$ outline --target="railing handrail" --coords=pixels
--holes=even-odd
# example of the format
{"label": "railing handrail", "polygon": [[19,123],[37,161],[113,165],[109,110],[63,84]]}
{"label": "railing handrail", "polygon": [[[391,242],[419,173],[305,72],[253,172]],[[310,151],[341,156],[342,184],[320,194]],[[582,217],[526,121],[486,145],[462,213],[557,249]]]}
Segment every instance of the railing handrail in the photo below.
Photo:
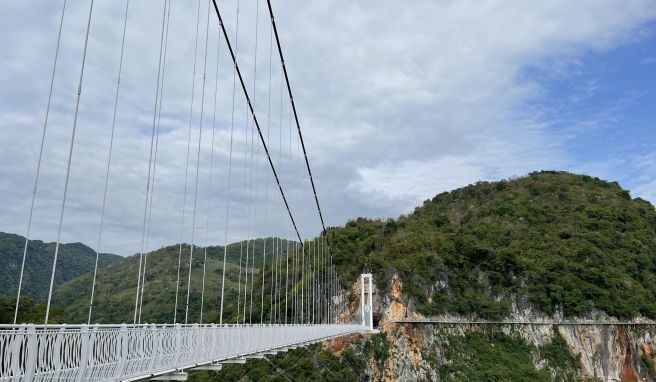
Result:
{"label": "railing handrail", "polygon": [[265,324],[243,325],[232,324],[220,325],[213,324],[163,325],[148,324],[132,325],[44,325],[23,324],[19,325],[3,325],[0,331],[0,341],[5,347],[0,358],[0,382],[26,378],[36,381],[54,380],[67,381],[92,380],[96,381],[125,380],[138,380],[200,365],[292,346],[301,346],[330,338],[366,330],[361,324]]}

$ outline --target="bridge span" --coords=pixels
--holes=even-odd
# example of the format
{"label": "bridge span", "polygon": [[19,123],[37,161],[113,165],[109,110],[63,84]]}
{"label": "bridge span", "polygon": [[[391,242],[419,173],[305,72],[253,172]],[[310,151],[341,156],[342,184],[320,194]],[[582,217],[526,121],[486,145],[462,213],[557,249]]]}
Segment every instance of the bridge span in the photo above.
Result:
{"label": "bridge span", "polygon": [[223,361],[238,360],[248,356],[285,350],[290,347],[303,346],[342,335],[367,331],[365,327],[358,324],[256,325],[158,325],[152,324],[134,325],[29,325],[5,326],[0,328],[0,347],[2,354],[0,369],[0,381],[133,381],[176,372],[205,365],[219,364]]}
{"label": "bridge span", "polygon": [[[59,0],[61,12],[53,16],[60,28],[53,43],[54,54],[45,114],[38,153],[22,257],[16,288],[13,325],[0,325],[0,381],[131,381],[175,374],[194,367],[219,367],[221,363],[242,363],[247,356],[255,358],[339,336],[372,330],[371,274],[363,275],[359,311],[353,312],[348,298],[351,282],[339,280],[350,257],[334,257],[307,151],[270,0],[254,2],[251,12],[240,11],[239,3],[196,0],[191,17],[170,4],[171,0],[156,1],[146,7],[130,6],[130,0],[108,2],[94,12],[94,0],[75,2]],[[58,272],[58,262],[67,213],[71,175],[81,168],[73,159],[81,144],[78,133],[85,130],[106,159],[100,171],[78,176],[89,182],[94,175],[103,187],[96,190],[99,203],[95,264],[89,284],[88,309],[78,325],[56,324],[50,314]],[[30,317],[31,323],[23,323],[21,301],[32,281],[26,269],[34,266],[31,233],[45,150],[67,151],[65,171],[58,172],[64,188],[53,231],[55,241],[43,320]],[[105,252],[107,226],[121,230],[120,240],[140,243],[132,288],[135,297],[127,299],[129,317],[111,319],[132,324],[91,324],[108,317],[98,314],[99,296],[116,295],[116,277],[109,282],[99,277],[99,254]],[[70,74],[71,65],[59,66],[64,24],[84,30],[76,95],[72,106],[70,139],[47,140],[54,83],[62,70]],[[168,287],[154,282],[152,261],[147,260],[155,245],[155,230],[161,230],[160,237],[177,239],[177,268],[156,271],[170,282],[172,313],[167,325],[142,323],[155,320],[142,307],[155,302],[143,298],[148,291]],[[179,50],[167,48],[170,40],[183,35],[193,33],[194,54],[169,58],[169,63],[192,62],[188,116],[172,101],[166,59]],[[86,95],[85,69],[116,80],[113,101],[107,104],[112,120],[94,123],[78,115],[92,112],[82,100]],[[141,169],[146,193],[130,192],[144,208],[134,216],[126,213],[128,199],[112,203],[108,197],[117,178]],[[122,15],[116,49],[116,73],[93,63],[111,61],[111,52],[102,48],[102,56],[87,60],[88,46],[99,43],[94,34],[105,29],[96,25],[114,25],[113,15]],[[157,72],[153,102],[131,109],[145,97],[132,94],[127,103],[121,87],[122,73],[131,68],[140,74]],[[148,58],[123,57],[126,46],[147,38],[143,20],[150,20],[157,20]],[[172,179],[184,179],[178,191],[166,195],[167,203],[155,202],[156,170]],[[218,284],[210,284],[207,267],[209,243],[219,243],[223,248]],[[268,80],[257,77],[258,34],[266,33],[268,42]],[[149,160],[131,164],[128,172],[113,168],[114,153],[129,154],[147,152]],[[187,137],[186,148],[173,153],[169,163],[157,159],[161,144],[180,148],[174,130]],[[239,19],[252,21],[254,49],[240,47]],[[152,210],[170,218],[174,208],[180,212],[179,226],[160,225]],[[144,146],[121,147],[137,131]],[[123,221],[105,224],[106,214],[114,207]],[[69,116],[67,109],[52,108],[53,114]],[[160,129],[161,116],[174,118]],[[192,295],[193,285],[201,285],[199,296]],[[169,27],[171,18],[181,17],[183,21]],[[217,322],[207,325],[202,317],[213,317]],[[56,123],[53,127],[61,135],[62,125]],[[239,63],[252,63],[252,71]],[[365,297],[365,278],[369,289]]]}

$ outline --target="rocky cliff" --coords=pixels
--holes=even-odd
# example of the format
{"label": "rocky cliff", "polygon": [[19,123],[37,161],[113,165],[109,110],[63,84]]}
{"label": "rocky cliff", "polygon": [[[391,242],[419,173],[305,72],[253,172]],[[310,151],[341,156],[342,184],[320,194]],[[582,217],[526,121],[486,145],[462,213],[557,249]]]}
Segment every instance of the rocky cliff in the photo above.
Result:
{"label": "rocky cliff", "polygon": [[[652,382],[656,380],[655,354],[656,350],[656,327],[648,325],[635,326],[617,325],[592,325],[592,322],[604,321],[610,324],[614,320],[600,312],[566,322],[575,321],[579,325],[548,325],[541,322],[563,322],[561,315],[545,316],[535,312],[525,300],[519,299],[513,304],[511,321],[532,321],[536,324],[468,324],[468,317],[445,315],[431,318],[443,321],[462,321],[463,323],[426,324],[422,323],[397,323],[398,320],[421,320],[426,319],[404,303],[402,281],[395,274],[387,291],[374,290],[374,312],[379,321],[379,328],[389,342],[388,356],[383,360],[370,359],[370,378],[377,381],[454,381],[477,380],[467,369],[457,370],[463,364],[476,368],[477,361],[483,367],[477,357],[484,357],[485,349],[475,349],[479,353],[472,357],[459,348],[464,344],[458,339],[480,336],[495,348],[495,342],[506,337],[516,342],[517,358],[527,356],[536,376],[524,375],[525,380],[588,381],[647,381]],[[359,295],[359,283],[355,282],[353,297]],[[352,306],[356,306],[360,303],[356,297]],[[499,362],[503,362],[503,356],[499,354]],[[478,370],[479,374],[486,375],[485,371]]]}

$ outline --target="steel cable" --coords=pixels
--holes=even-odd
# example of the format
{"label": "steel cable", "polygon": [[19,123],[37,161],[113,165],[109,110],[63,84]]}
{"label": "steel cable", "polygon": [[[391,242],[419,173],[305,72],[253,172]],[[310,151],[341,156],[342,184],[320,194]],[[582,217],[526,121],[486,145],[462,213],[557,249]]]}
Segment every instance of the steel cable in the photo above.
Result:
{"label": "steel cable", "polygon": [[74,114],[72,131],[69,150],[63,197],[60,212],[58,230],[50,282],[44,323],[47,325],[48,321],[54,285],[54,281],[63,225],[64,214],[66,205],[72,160],[77,126],[79,111],[80,100],[82,91],[82,85],[83,81],[91,23],[93,10],[94,0],[91,0],[88,17],[85,38],[82,60]]}
{"label": "steel cable", "polygon": [[119,63],[113,111],[112,124],[111,130],[107,164],[105,178],[100,220],[98,237],[92,282],[92,287],[90,299],[87,324],[90,324],[93,307],[96,283],[99,255],[101,248],[101,243],[107,196],[109,178],[113,149],[115,129],[118,106],[123,60],[128,17],[130,0],[126,0],[122,36]]}

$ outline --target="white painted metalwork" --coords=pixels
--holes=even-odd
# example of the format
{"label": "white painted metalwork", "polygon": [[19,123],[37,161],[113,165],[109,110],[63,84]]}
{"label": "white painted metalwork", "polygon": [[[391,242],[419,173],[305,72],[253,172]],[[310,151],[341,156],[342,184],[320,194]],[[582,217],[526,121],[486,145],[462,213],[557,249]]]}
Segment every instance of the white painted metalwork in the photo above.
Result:
{"label": "white painted metalwork", "polygon": [[124,325],[120,326],[104,325],[0,325],[0,381],[132,381],[217,362],[219,361],[296,345],[301,345],[364,330],[362,325],[222,325]]}
{"label": "white painted metalwork", "polygon": [[373,279],[372,274],[361,274],[361,320],[362,324],[365,328],[369,330],[373,330]]}

